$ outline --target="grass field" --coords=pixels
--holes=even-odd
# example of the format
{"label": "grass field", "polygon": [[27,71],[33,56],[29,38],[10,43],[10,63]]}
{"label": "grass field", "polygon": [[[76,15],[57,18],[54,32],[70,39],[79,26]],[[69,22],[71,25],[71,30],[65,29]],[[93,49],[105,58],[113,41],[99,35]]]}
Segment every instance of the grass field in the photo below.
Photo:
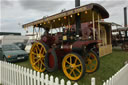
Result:
{"label": "grass field", "polygon": [[[91,77],[95,77],[96,79],[96,85],[102,85],[102,83],[118,71],[124,66],[124,62],[127,61],[128,61],[128,52],[123,51],[120,49],[116,49],[118,48],[114,49],[113,48],[113,53],[106,56],[100,58],[100,67],[98,71],[92,74],[87,74],[86,72],[85,76],[80,79],[81,80],[75,81],[76,83],[77,81],[79,85],[91,85]],[[50,75],[53,75],[55,77],[59,77],[61,80],[62,78],[66,80],[66,81],[68,80],[62,71],[63,70],[58,70],[56,71],[51,73],[45,72],[46,73]],[[14,63],[31,69],[32,69],[31,64],[30,66],[29,60],[28,60],[24,62]],[[74,84],[74,81],[72,81],[73,82]]]}

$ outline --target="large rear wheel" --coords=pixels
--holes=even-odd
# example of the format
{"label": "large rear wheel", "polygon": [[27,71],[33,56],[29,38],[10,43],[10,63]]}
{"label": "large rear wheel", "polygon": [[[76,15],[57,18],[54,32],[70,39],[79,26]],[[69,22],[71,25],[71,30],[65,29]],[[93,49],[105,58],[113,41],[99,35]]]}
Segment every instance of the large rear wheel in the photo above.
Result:
{"label": "large rear wheel", "polygon": [[63,59],[62,64],[62,68],[65,75],[71,80],[77,80],[81,78],[85,73],[85,65],[83,60],[81,56],[75,53],[70,53],[66,55]]}
{"label": "large rear wheel", "polygon": [[86,68],[85,66],[86,69],[87,74],[88,73],[92,73],[98,70],[100,63],[99,57],[94,51],[90,50],[85,57],[85,62]]}
{"label": "large rear wheel", "polygon": [[45,43],[36,42],[32,45],[29,58],[30,59],[30,63],[31,63],[33,69],[39,72],[44,72],[45,71],[45,67],[44,60],[47,55],[47,47]]}

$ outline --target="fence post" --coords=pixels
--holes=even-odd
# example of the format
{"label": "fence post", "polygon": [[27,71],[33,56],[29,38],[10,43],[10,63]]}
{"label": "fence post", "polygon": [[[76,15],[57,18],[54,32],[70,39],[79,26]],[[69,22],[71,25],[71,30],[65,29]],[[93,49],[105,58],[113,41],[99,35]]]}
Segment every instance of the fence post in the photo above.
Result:
{"label": "fence post", "polygon": [[96,85],[95,82],[96,84],[95,79],[93,76],[91,79],[91,85]]}

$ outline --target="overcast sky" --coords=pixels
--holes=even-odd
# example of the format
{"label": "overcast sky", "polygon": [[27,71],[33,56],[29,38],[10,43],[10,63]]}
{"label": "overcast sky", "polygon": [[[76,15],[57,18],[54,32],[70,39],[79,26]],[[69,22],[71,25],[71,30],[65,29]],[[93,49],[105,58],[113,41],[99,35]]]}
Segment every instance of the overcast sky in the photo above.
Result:
{"label": "overcast sky", "polygon": [[[63,9],[65,9],[67,10],[75,7],[75,0],[0,0],[0,31],[9,32],[22,32],[24,34],[25,32],[23,28],[22,29],[22,24],[23,24],[42,18],[44,16],[48,15],[49,16],[59,12]],[[81,5],[83,5],[91,3],[98,3],[105,7],[108,12],[109,12],[110,16],[109,18],[104,21],[114,22],[119,24],[124,25],[124,15],[123,8],[126,7],[127,7],[128,10],[128,0],[81,0]]]}

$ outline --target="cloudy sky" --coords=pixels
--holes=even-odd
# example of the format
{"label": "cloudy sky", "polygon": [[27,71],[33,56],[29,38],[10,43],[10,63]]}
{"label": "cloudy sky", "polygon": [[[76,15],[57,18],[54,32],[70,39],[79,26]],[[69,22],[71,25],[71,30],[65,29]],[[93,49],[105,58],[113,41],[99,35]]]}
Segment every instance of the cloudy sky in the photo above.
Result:
{"label": "cloudy sky", "polygon": [[[42,18],[44,16],[49,16],[59,12],[63,9],[65,9],[67,10],[75,7],[75,0],[0,0],[0,31],[9,32],[22,32],[24,34],[25,32],[23,28],[22,29],[22,24],[36,20]],[[127,7],[128,10],[128,0],[81,0],[81,5],[83,5],[91,3],[98,3],[105,7],[109,13],[110,15],[111,16],[107,19],[105,20],[107,21],[114,22],[123,25],[124,21],[123,10],[124,7]]]}

